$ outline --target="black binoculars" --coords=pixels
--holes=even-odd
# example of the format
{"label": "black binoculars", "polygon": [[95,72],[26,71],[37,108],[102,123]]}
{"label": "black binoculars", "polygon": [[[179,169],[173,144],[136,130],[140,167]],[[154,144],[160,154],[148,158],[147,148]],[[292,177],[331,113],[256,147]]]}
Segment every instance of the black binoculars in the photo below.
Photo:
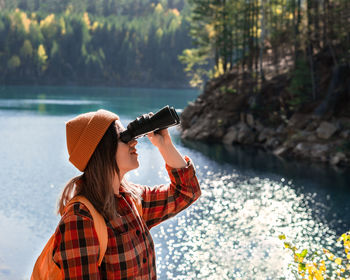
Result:
{"label": "black binoculars", "polygon": [[120,138],[122,142],[126,143],[136,138],[142,137],[151,132],[156,132],[163,129],[180,124],[180,120],[174,108],[167,105],[156,113],[154,115],[150,114],[143,114],[127,125],[127,129],[120,134]]}

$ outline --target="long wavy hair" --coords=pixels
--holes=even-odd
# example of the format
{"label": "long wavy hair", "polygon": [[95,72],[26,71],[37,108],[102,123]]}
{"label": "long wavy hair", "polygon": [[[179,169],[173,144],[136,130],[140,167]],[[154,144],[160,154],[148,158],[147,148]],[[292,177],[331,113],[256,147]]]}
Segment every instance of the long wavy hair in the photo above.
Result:
{"label": "long wavy hair", "polygon": [[[117,174],[120,179],[120,174],[116,159],[116,153],[118,146],[118,129],[116,122],[112,122],[93,153],[82,175],[76,176],[69,181],[64,188],[58,202],[58,213],[63,214],[65,206],[69,200],[78,195],[86,197],[93,205],[97,211],[107,219],[113,219],[117,213],[117,208],[113,186],[113,181],[116,175]],[[121,183],[126,191],[132,196],[137,199],[140,198],[140,193],[136,186],[128,183],[126,179],[123,179]]]}

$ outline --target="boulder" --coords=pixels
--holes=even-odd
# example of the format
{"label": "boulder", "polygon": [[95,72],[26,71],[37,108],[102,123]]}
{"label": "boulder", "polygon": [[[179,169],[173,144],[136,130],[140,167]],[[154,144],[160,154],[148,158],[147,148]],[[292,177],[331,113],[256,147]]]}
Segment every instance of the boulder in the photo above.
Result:
{"label": "boulder", "polygon": [[345,139],[350,139],[350,130],[343,130],[340,134],[341,137]]}
{"label": "boulder", "polygon": [[282,156],[286,155],[289,149],[288,147],[283,145],[284,146],[281,146],[277,148],[273,151],[273,155],[274,154],[277,156]]}
{"label": "boulder", "polygon": [[246,117],[245,113],[241,112],[240,115],[240,121],[244,123],[246,122]]}
{"label": "boulder", "polygon": [[310,142],[314,142],[317,141],[317,137],[315,133],[311,133],[307,136],[306,140]]}
{"label": "boulder", "polygon": [[330,162],[333,165],[338,165],[344,162],[346,162],[346,158],[347,159],[345,154],[341,152],[337,152],[336,154],[331,157]]}
{"label": "boulder", "polygon": [[260,142],[265,142],[267,139],[275,134],[273,130],[274,129],[268,128],[263,128],[261,132],[259,133],[258,140]]}
{"label": "boulder", "polygon": [[315,142],[317,139],[317,137],[315,133],[310,131],[301,130],[296,132],[290,137],[290,138],[295,141],[302,142],[306,142],[304,141],[311,142]]}
{"label": "boulder", "polygon": [[312,158],[321,159],[322,161],[326,161],[327,160],[330,148],[327,144],[313,144],[311,147],[311,152],[310,154]]}
{"label": "boulder", "polygon": [[234,126],[233,126],[229,128],[222,141],[224,144],[231,145],[235,142],[237,141],[238,131],[238,129]]}
{"label": "boulder", "polygon": [[253,128],[254,126],[254,118],[252,114],[247,114],[246,117],[246,121],[249,126]]}
{"label": "boulder", "polygon": [[181,126],[183,130],[184,130],[194,125],[198,118],[202,113],[202,108],[199,104],[191,102],[190,102],[186,108],[183,111],[180,116],[181,122]]}
{"label": "boulder", "polygon": [[319,122],[316,120],[314,120],[308,124],[305,129],[305,130],[310,132],[316,130],[319,126]]}
{"label": "boulder", "polygon": [[284,134],[286,132],[286,128],[285,128],[284,124],[282,124],[276,129],[276,133],[279,134]]}
{"label": "boulder", "polygon": [[255,123],[255,127],[256,131],[261,132],[264,128],[264,127],[259,120],[256,120]]}
{"label": "boulder", "polygon": [[209,115],[204,118],[201,119],[201,121],[198,121],[188,128],[183,130],[182,137],[182,138],[186,139],[201,140],[206,140],[209,136],[210,134],[209,129],[212,128],[211,122],[210,115]]}
{"label": "boulder", "polygon": [[293,140],[301,142],[305,141],[311,134],[312,133],[307,131],[301,130],[297,130],[299,131],[294,131],[294,133],[289,137]]}
{"label": "boulder", "polygon": [[220,140],[221,138],[222,140],[225,134],[225,131],[223,127],[217,127],[215,130],[213,136],[212,134],[213,138],[218,139]]}
{"label": "boulder", "polygon": [[337,126],[332,123],[323,121],[317,129],[316,132],[317,132],[317,136],[322,139],[328,139],[333,136],[338,129]]}
{"label": "boulder", "polygon": [[301,155],[299,156],[305,157],[309,156],[312,148],[312,144],[311,143],[301,142],[302,143],[298,143],[293,150],[293,152],[297,155]]}
{"label": "boulder", "polygon": [[294,127],[298,129],[304,129],[310,122],[310,115],[298,113],[296,113],[289,119],[288,123],[288,127]]}
{"label": "boulder", "polygon": [[245,144],[253,144],[255,141],[255,134],[252,129],[249,128],[246,124],[242,123],[241,122],[238,126],[238,129],[237,142]]}
{"label": "boulder", "polygon": [[275,149],[280,145],[280,141],[279,139],[275,137],[270,137],[272,138],[268,138],[265,144],[266,147],[270,149]]}

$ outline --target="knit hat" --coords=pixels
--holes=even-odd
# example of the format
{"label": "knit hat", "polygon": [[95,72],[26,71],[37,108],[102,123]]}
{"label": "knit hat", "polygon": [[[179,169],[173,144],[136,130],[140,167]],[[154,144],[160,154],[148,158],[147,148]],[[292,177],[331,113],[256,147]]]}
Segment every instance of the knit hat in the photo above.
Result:
{"label": "knit hat", "polygon": [[66,133],[67,145],[69,156],[69,161],[76,167],[83,172],[86,167],[88,162],[97,146],[100,141],[110,125],[114,121],[119,119],[118,115],[108,111],[104,110],[99,110],[96,112],[91,112],[79,115],[66,123]]}

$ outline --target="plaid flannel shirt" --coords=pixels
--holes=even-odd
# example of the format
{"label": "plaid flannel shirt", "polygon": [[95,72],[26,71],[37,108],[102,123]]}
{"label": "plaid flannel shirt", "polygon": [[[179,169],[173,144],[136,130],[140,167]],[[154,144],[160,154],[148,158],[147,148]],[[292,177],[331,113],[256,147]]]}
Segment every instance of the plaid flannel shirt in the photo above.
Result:
{"label": "plaid flannel shirt", "polygon": [[108,241],[106,253],[100,267],[98,266],[99,248],[99,243],[94,227],[92,217],[85,206],[80,203],[74,203],[62,218],[56,230],[53,257],[54,262],[60,267],[64,279],[127,279],[140,280],[146,279],[153,280],[157,278],[154,245],[149,229],[167,219],[175,215],[193,203],[200,196],[201,192],[192,162],[186,156],[187,167],[176,169],[165,165],[171,181],[170,185],[161,185],[151,188],[147,186],[137,185],[142,191],[142,218],[139,214],[133,201],[128,194],[121,189],[120,195],[115,197],[118,207],[124,213],[112,220],[107,220]]}

